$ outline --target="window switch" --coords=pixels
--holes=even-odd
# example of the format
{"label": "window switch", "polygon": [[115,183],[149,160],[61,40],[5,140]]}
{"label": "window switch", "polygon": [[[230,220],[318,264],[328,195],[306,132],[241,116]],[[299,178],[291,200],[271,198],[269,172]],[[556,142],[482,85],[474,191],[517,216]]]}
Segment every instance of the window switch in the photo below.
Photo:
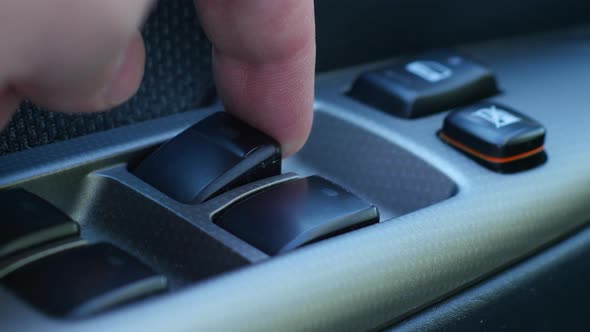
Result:
{"label": "window switch", "polygon": [[449,50],[438,50],[428,52],[393,65],[364,73],[355,81],[348,95],[362,102],[381,110],[403,118],[416,118],[474,102],[493,95],[499,91],[493,74],[487,68],[464,56]]}
{"label": "window switch", "polygon": [[183,203],[192,204],[200,203],[239,186],[265,178],[281,174],[281,150],[278,143],[266,135],[224,112],[219,112],[199,122],[166,143],[140,163],[138,167],[134,170],[134,174],[152,186],[176,200]]}
{"label": "window switch", "polygon": [[221,227],[269,255],[274,255],[286,252],[310,243],[355,229],[378,222],[379,214],[377,209],[344,189],[318,176],[313,176],[281,184],[254,195],[228,208],[214,218],[214,222]]}
{"label": "window switch", "polygon": [[504,105],[486,102],[480,103],[453,111],[446,117],[442,130],[438,133],[441,139],[479,163],[495,171],[506,173],[511,173],[531,168],[543,163],[547,158],[544,149],[544,143],[546,132],[545,128],[535,120]]}
{"label": "window switch", "polygon": [[0,191],[0,214],[2,215],[0,223],[0,260],[21,251],[26,250],[44,243],[79,234],[79,226],[66,215],[55,207],[44,200],[33,194],[22,189],[14,189],[8,190]]}
{"label": "window switch", "polygon": [[9,274],[0,280],[1,284],[37,308],[51,315],[62,317],[77,317],[95,313],[117,305],[155,293],[166,289],[166,281],[164,277],[155,274],[152,270],[123,251],[111,245],[104,243],[78,247],[64,251],[31,263]]}

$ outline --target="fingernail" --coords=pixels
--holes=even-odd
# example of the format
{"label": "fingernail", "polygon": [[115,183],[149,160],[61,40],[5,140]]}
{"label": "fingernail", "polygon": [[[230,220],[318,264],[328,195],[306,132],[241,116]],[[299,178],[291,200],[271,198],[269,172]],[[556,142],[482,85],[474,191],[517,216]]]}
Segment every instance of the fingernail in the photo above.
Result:
{"label": "fingernail", "polygon": [[136,92],[139,87],[140,82],[143,75],[144,65],[144,48],[142,39],[139,36],[138,38],[134,38],[120,58],[114,78],[108,86],[106,90],[105,97],[107,102],[110,106],[114,106],[120,104],[130,98]]}

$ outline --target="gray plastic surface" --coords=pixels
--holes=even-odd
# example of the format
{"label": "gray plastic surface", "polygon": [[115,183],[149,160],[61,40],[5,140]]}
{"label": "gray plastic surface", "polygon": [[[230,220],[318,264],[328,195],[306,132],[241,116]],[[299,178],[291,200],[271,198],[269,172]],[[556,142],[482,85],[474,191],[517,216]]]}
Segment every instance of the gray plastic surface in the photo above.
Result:
{"label": "gray plastic surface", "polygon": [[352,122],[342,119],[336,114],[328,114],[321,108],[315,115],[312,133],[304,148],[290,160],[285,161],[284,167],[300,173],[321,174],[337,183],[341,183],[379,208],[382,220],[390,219],[434,204],[453,196],[457,189],[454,182],[435,168],[389,139],[373,132],[370,127],[359,126]]}
{"label": "gray plastic surface", "polygon": [[211,218],[214,213],[241,198],[273,185],[296,178],[293,174],[286,174],[249,184],[198,205],[191,205],[180,203],[153,188],[128,172],[124,166],[120,165],[91,174],[88,179],[95,191],[91,203],[76,211],[82,223],[82,236],[95,241],[108,241],[137,256],[169,278],[171,288],[175,288],[252,263],[267,259],[267,255],[225,231],[213,223]]}
{"label": "gray plastic surface", "polygon": [[[483,168],[443,143],[435,135],[445,114],[410,121],[395,118],[356,102],[343,95],[356,75],[368,66],[322,75],[317,82],[317,107],[321,112],[349,122],[407,150],[441,170],[458,185],[458,194],[452,198],[409,214],[222,275],[169,294],[86,320],[74,321],[54,321],[34,312],[0,288],[0,325],[4,331],[23,330],[64,331],[310,331],[354,331],[378,328],[394,322],[483,278],[492,274],[585,226],[590,218],[590,170],[590,151],[586,144],[590,140],[588,86],[590,82],[590,28],[525,38],[492,42],[462,48],[495,70],[504,94],[493,99],[510,106],[542,122],[548,130],[546,146],[550,158],[545,165],[527,172],[511,175],[500,175]],[[62,152],[64,156],[76,151],[83,157],[84,148],[98,148],[91,153],[107,161],[110,152],[123,148],[138,151],[182,129],[185,117],[195,120],[202,115],[187,113],[152,124],[141,124],[125,142],[120,131],[111,132],[111,148],[99,148],[99,140],[79,140],[85,144]],[[47,147],[46,153],[34,161],[26,152],[1,158],[0,171],[5,185],[14,184],[44,172],[56,172],[62,167],[70,167],[54,155],[60,149]],[[301,173],[314,172],[317,166],[307,162],[304,152],[286,162],[286,169]],[[24,183],[46,198],[53,191],[39,182]],[[390,165],[384,164],[383,169],[397,172]],[[40,163],[46,166],[33,172]],[[57,198],[55,204],[66,204]],[[156,135],[148,140],[147,133]],[[386,150],[375,154],[391,153]]]}

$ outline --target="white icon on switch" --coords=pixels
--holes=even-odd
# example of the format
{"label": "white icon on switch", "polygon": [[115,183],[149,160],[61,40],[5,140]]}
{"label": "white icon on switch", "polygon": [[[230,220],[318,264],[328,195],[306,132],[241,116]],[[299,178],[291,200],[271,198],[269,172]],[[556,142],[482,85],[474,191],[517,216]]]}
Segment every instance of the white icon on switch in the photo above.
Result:
{"label": "white icon on switch", "polygon": [[434,83],[438,82],[451,77],[453,73],[451,69],[444,65],[438,62],[432,61],[424,61],[414,61],[407,64],[405,68],[407,71],[429,82]]}
{"label": "white icon on switch", "polygon": [[501,128],[521,121],[522,119],[502,109],[498,108],[494,105],[480,109],[474,112],[473,115],[489,122],[497,128]]}

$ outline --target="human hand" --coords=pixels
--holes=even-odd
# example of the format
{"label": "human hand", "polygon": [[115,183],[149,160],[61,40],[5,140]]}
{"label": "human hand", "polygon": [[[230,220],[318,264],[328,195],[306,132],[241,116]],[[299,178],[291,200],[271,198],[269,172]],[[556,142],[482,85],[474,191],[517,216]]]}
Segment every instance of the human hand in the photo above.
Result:
{"label": "human hand", "polygon": [[[111,108],[125,101],[135,93],[142,79],[145,60],[145,51],[139,30],[154,0],[42,0],[3,0],[0,4],[0,127],[5,126],[21,100],[25,98],[47,108],[71,112],[97,111]],[[315,54],[315,32],[312,0],[195,0],[202,25],[213,44],[214,73],[219,94],[228,111],[280,141],[285,155],[293,154],[303,145],[309,133],[312,120]]]}

